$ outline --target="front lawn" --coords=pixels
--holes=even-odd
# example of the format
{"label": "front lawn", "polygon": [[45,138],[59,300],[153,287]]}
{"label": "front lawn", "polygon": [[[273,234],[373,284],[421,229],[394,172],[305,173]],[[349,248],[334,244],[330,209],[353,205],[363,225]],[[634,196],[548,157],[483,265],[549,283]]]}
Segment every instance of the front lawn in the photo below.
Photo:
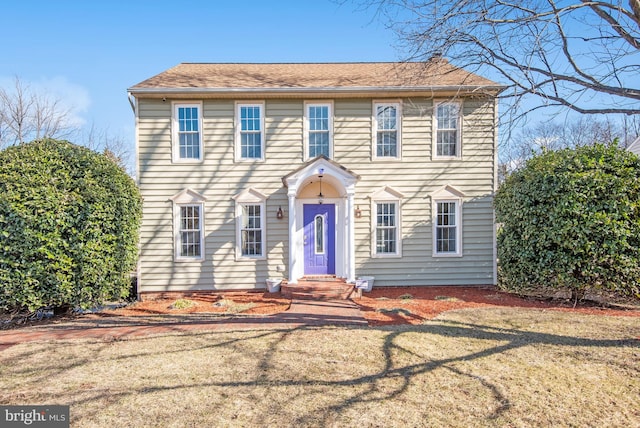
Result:
{"label": "front lawn", "polygon": [[75,340],[17,345],[0,352],[0,404],[70,404],[72,426],[92,427],[227,426],[588,426],[628,427],[640,425],[640,318],[600,316],[536,309],[514,308],[475,308],[443,313],[422,325],[354,328],[336,327],[170,334],[121,340]]}

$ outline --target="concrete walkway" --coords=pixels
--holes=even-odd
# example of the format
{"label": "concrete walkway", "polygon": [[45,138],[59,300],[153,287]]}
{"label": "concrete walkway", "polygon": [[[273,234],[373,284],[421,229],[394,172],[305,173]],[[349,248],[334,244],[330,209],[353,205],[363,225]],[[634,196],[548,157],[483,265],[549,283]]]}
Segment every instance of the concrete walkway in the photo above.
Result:
{"label": "concrete walkway", "polygon": [[201,331],[221,331],[263,329],[290,329],[304,327],[339,325],[344,326],[367,326],[367,322],[356,304],[348,300],[315,301],[294,299],[287,311],[277,314],[261,316],[226,316],[198,313],[183,315],[163,315],[139,317],[83,316],[72,320],[10,330],[0,331],[0,351],[16,344],[32,341],[63,340],[83,338],[114,339],[172,332]]}

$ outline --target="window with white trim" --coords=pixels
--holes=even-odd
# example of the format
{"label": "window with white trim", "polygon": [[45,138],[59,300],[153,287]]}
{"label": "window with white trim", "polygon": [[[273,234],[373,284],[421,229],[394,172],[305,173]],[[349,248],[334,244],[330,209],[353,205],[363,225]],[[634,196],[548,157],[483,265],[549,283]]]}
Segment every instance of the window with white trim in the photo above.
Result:
{"label": "window with white trim", "polygon": [[241,192],[233,197],[236,203],[236,259],[260,259],[265,258],[266,238],[266,231],[265,204],[267,196],[253,188],[249,188]]}
{"label": "window with white trim", "polygon": [[400,132],[401,114],[400,103],[382,103],[376,102],[374,105],[374,146],[375,148],[374,157],[379,158],[400,158]]}
{"label": "window with white trim", "polygon": [[332,107],[332,103],[307,103],[305,106],[305,152],[307,158],[314,158],[321,155],[331,158],[332,152],[332,128],[333,124]]}
{"label": "window with white trim", "polygon": [[264,160],[264,155],[265,142],[264,133],[264,103],[258,103],[242,104],[238,103],[236,114],[236,156],[237,160]]}
{"label": "window with white trim", "polygon": [[461,255],[461,225],[460,204],[460,200],[434,200],[435,213],[434,230],[434,254],[439,256],[446,255]]}
{"label": "window with white trim", "polygon": [[390,187],[386,186],[369,195],[371,202],[371,249],[372,257],[401,257],[402,253],[402,236],[401,227],[402,223],[401,214],[401,200],[405,195]]}
{"label": "window with white trim", "polygon": [[193,204],[191,205],[179,205],[180,214],[179,221],[179,250],[178,258],[202,258],[202,204]]}
{"label": "window with white trim", "polygon": [[461,103],[457,102],[442,102],[435,105],[435,126],[436,130],[435,141],[435,157],[460,157],[460,153]]}
{"label": "window with white trim", "polygon": [[174,257],[176,261],[203,261],[205,252],[204,243],[205,230],[204,232],[204,203],[206,199],[204,196],[190,189],[186,189],[170,198],[173,203],[174,243]]}
{"label": "window with white trim", "polygon": [[241,255],[244,257],[262,257],[264,253],[263,213],[263,208],[262,204],[241,204],[241,229],[240,233],[241,241]]}
{"label": "window with white trim", "polygon": [[398,250],[399,225],[398,218],[398,202],[375,202],[376,209],[375,238],[375,254],[382,255],[398,255]]}
{"label": "window with white trim", "polygon": [[202,126],[202,122],[201,113],[202,107],[201,103],[173,103],[173,118],[172,122],[173,130],[173,162],[198,162],[202,160],[202,136],[201,132]]}

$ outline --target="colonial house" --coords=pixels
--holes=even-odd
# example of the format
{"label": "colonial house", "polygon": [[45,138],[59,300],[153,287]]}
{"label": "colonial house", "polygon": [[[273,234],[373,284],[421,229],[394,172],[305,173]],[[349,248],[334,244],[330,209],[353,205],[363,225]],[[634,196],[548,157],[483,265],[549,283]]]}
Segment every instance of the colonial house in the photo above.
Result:
{"label": "colonial house", "polygon": [[308,275],[331,275],[352,282],[362,275],[375,277],[375,286],[483,285],[496,284],[496,244],[492,199],[497,186],[497,160],[496,97],[502,86],[436,58],[428,62],[392,63],[317,63],[277,64],[183,63],[129,88],[129,98],[136,115],[137,175],[144,201],[138,290],[143,293],[262,289],[267,278],[285,278],[291,285]]}

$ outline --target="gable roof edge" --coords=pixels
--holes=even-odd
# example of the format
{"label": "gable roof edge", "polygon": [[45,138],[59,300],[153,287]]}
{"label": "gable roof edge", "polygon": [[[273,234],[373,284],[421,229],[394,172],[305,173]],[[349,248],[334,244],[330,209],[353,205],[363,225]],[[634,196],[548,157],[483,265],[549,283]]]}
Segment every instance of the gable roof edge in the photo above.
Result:
{"label": "gable roof edge", "polygon": [[383,92],[402,93],[423,93],[446,92],[456,92],[470,94],[474,93],[489,92],[496,95],[507,87],[503,85],[448,85],[444,86],[381,86],[359,87],[307,87],[273,88],[248,87],[244,88],[219,88],[181,87],[162,88],[158,87],[150,88],[136,88],[136,86],[130,87],[127,91],[134,96],[138,95],[205,94],[213,95],[246,93],[263,94],[298,94],[321,93],[360,94]]}
{"label": "gable roof edge", "polygon": [[306,162],[291,172],[282,177],[282,182],[285,188],[288,188],[288,179],[304,170],[310,166],[321,161],[325,161],[332,166],[337,170],[342,171],[346,175],[350,176],[357,181],[360,180],[361,177],[357,174],[331,159],[324,155],[320,155]]}

